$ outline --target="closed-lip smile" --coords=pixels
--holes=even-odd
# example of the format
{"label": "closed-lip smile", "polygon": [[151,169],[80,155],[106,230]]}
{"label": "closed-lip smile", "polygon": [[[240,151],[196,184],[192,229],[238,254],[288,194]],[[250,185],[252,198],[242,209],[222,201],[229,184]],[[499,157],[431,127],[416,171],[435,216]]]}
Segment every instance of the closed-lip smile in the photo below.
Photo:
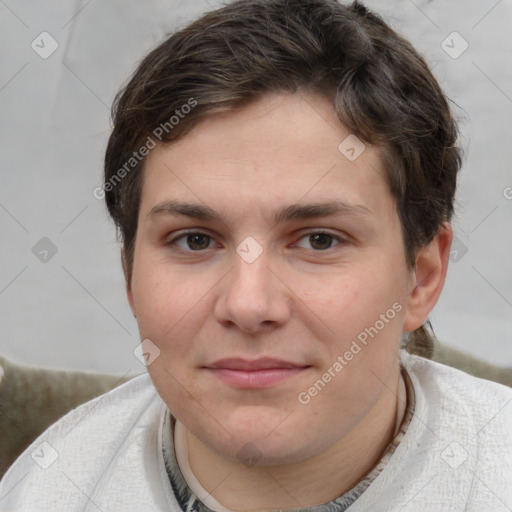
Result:
{"label": "closed-lip smile", "polygon": [[217,361],[211,364],[206,365],[206,368],[239,370],[252,371],[280,368],[284,369],[299,368],[305,367],[305,365],[290,362],[278,359],[268,358],[262,358],[254,360],[248,360],[240,358],[225,358]]}
{"label": "closed-lip smile", "polygon": [[307,369],[308,365],[277,359],[265,357],[254,360],[250,360],[241,358],[225,358],[202,366],[222,381],[232,387],[246,389],[260,389],[273,387]]}

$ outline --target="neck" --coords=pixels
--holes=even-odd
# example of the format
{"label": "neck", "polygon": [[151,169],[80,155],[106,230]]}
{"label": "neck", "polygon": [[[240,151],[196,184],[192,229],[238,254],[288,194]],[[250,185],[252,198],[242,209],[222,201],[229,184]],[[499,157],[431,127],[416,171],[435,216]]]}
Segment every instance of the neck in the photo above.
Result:
{"label": "neck", "polygon": [[323,452],[300,462],[279,466],[260,466],[248,467],[221,456],[207,447],[187,430],[189,464],[194,474],[203,487],[220,503],[228,509],[239,511],[287,509],[320,505],[333,500],[348,491],[376,465],[393,438],[397,419],[397,402],[400,374],[398,369],[384,388],[379,399],[363,419],[347,434]]}

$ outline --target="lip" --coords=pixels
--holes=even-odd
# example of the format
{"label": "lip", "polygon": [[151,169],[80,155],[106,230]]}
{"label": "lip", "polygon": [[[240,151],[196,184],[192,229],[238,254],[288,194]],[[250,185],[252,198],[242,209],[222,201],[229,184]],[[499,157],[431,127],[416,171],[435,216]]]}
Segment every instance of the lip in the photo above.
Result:
{"label": "lip", "polygon": [[254,360],[248,360],[241,358],[230,358],[222,359],[210,364],[205,365],[207,368],[216,369],[241,370],[248,371],[254,371],[272,369],[285,369],[302,368],[306,366],[304,365],[283,360],[265,357]]}
{"label": "lip", "polygon": [[227,385],[237,388],[248,389],[261,389],[273,387],[289,379],[306,370],[309,366],[282,360],[270,358],[262,358],[255,360],[248,360],[240,358],[229,358],[216,361],[203,367]]}

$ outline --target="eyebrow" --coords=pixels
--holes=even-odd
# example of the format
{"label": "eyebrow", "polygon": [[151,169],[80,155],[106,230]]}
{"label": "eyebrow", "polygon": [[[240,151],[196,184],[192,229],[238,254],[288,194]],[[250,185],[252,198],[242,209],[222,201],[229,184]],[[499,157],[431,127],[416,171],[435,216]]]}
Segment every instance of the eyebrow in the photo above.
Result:
{"label": "eyebrow", "polygon": [[[315,203],[293,204],[286,207],[274,213],[273,217],[276,224],[282,223],[290,220],[301,219],[307,219],[337,215],[356,216],[373,216],[372,212],[365,206],[338,200],[322,203]],[[222,221],[221,215],[216,211],[205,205],[169,200],[157,204],[151,209],[146,218],[154,217],[164,214],[175,216],[184,216],[204,221]]]}

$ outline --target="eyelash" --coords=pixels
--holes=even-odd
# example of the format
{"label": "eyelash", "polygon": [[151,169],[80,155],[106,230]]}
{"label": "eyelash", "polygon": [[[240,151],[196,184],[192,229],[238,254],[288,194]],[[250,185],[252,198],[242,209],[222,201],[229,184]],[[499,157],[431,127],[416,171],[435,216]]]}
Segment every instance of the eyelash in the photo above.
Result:
{"label": "eyelash", "polygon": [[[312,230],[303,234],[298,240],[299,241],[309,236],[321,234],[330,236],[333,240],[338,242],[337,244],[329,248],[320,250],[310,249],[305,250],[310,250],[316,253],[326,253],[331,251],[337,247],[348,244],[349,243],[348,239],[331,233],[324,230]],[[183,232],[165,243],[166,246],[175,246],[177,241],[192,235],[202,235],[209,238],[211,243],[215,238],[206,232],[190,230],[190,231]],[[177,248],[180,250],[187,253],[201,253],[211,248],[209,247],[199,250],[183,249],[179,247]]]}

